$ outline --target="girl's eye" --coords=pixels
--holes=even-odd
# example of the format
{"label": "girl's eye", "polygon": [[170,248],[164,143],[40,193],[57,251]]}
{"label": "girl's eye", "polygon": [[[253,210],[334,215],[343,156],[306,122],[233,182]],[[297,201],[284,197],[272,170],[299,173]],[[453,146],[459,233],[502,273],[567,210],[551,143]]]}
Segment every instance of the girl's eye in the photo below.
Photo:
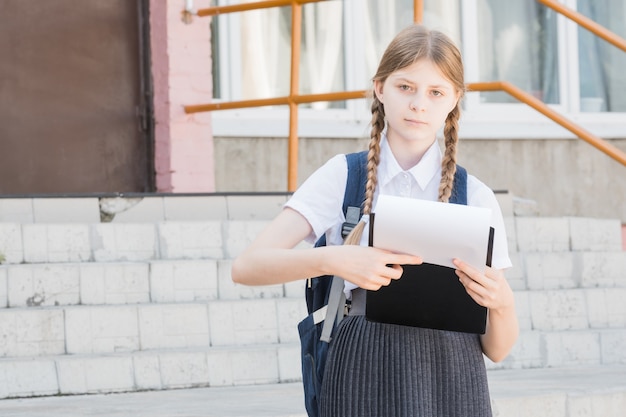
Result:
{"label": "girl's eye", "polygon": [[432,93],[433,95],[438,97],[443,95],[443,93],[442,92],[438,90],[434,90]]}
{"label": "girl's eye", "polygon": [[400,84],[399,88],[404,91],[408,91],[412,88],[411,87],[405,84],[401,85]]}

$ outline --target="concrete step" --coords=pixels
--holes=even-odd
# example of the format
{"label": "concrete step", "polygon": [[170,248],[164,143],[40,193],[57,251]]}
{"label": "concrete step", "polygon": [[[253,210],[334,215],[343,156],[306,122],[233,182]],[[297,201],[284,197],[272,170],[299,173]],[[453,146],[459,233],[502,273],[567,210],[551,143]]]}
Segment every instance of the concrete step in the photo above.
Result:
{"label": "concrete step", "polygon": [[[301,383],[272,384],[170,390],[100,395],[60,396],[37,398],[0,400],[0,414],[6,417],[76,417],[107,415],[113,417],[305,417]],[[626,406],[626,366],[596,366],[557,369],[489,371],[488,374],[494,417],[578,417],[583,416],[606,417],[623,417]]]}
{"label": "concrete step", "polygon": [[586,288],[526,291],[515,291],[516,309],[521,328],[552,331],[557,330],[572,330],[602,328],[613,328],[626,327],[626,305],[623,301],[626,297],[626,287],[617,287],[613,288]]}
{"label": "concrete step", "polygon": [[582,365],[619,364],[626,365],[626,328],[621,327],[617,328],[607,328],[576,330],[543,331],[526,329],[521,331],[518,340],[505,360],[496,364],[486,359],[488,369],[513,369],[555,367],[562,367]]}
{"label": "concrete step", "polygon": [[85,394],[206,387],[277,383],[298,381],[301,377],[299,344],[287,343],[249,346],[235,349],[228,347],[184,348],[108,354],[53,355],[34,358],[20,358],[0,359],[0,398],[15,398],[39,396]]}
{"label": "concrete step", "polygon": [[248,195],[239,193],[223,194],[131,194],[116,196],[50,197],[0,198],[0,222],[35,223],[96,223],[100,222],[131,223],[174,221],[239,220],[270,220],[281,210],[288,197],[289,193],[272,193]]}
{"label": "concrete step", "polygon": [[548,252],[511,252],[510,256],[514,266],[506,272],[507,279],[514,290],[543,290],[577,288],[614,287],[626,287],[626,251],[586,251]]}
{"label": "concrete step", "polygon": [[306,314],[305,302],[299,298],[277,298],[264,300],[248,300],[201,302],[97,306],[78,306],[0,309],[0,357],[35,357],[48,355],[79,354],[103,354],[161,349],[192,348],[204,348],[222,346],[233,348],[262,344],[289,343],[298,341],[297,324]]}
{"label": "concrete step", "polygon": [[[192,260],[151,260],[132,262],[92,262],[17,264],[0,265],[0,307],[49,306],[84,304],[125,304],[155,302],[207,301],[216,299],[229,300],[259,298],[303,297],[305,284],[299,281],[279,285],[252,287],[234,284],[230,275],[232,260],[196,259]],[[545,290],[543,297],[576,297],[590,300],[603,298],[609,306],[617,303],[626,285],[626,252],[585,252],[576,252],[513,254],[515,267],[506,273],[510,284],[519,295],[519,304],[522,311],[531,310],[528,294]],[[576,293],[576,289],[595,289]]]}
{"label": "concrete step", "polygon": [[191,302],[217,300],[260,299],[290,297],[304,298],[304,282],[294,282],[278,285],[251,287],[233,283],[230,274],[232,261],[227,260],[197,259],[199,260],[158,260],[139,262],[93,262],[71,263],[19,264],[0,265],[0,307],[23,307],[107,304],[112,305],[147,303]]}
{"label": "concrete step", "polygon": [[[0,223],[0,251],[5,263],[50,263],[99,261],[103,262],[142,261],[161,259],[231,259],[238,255],[267,224],[267,220],[253,220],[168,221],[154,222],[114,223]],[[510,252],[514,254],[585,252],[622,252],[621,224],[618,220],[604,219],[515,217],[506,220]]]}
{"label": "concrete step", "polygon": [[[285,294],[285,285],[267,288],[267,298],[258,298],[258,292],[254,298],[194,300],[200,291],[188,291],[187,301],[176,301],[176,294],[163,289],[164,296],[154,302],[119,304],[67,305],[36,307],[16,307],[0,309],[0,357],[58,354],[100,353],[200,346],[236,346],[260,343],[297,342],[297,323],[306,316],[306,306],[302,295]],[[517,311],[521,329],[539,334],[590,334],[592,339],[598,339],[595,350],[599,349],[601,344],[596,332],[626,330],[626,288],[587,288],[535,291],[515,291]],[[43,292],[41,298],[50,304],[55,297],[47,298]],[[303,286],[292,287],[294,293],[301,293]],[[55,300],[62,300],[67,292],[57,296]],[[146,298],[151,294],[147,291],[142,293]],[[213,297],[218,291],[211,291]]]}
{"label": "concrete step", "polygon": [[193,222],[187,221],[151,223],[73,223],[59,224],[37,223],[31,224],[9,223],[0,223],[0,250],[4,263],[14,264],[25,263],[48,263],[146,261],[158,259],[231,259],[241,252],[261,230],[267,224],[267,220],[259,221],[252,220],[242,221],[215,221]]}
{"label": "concrete step", "polygon": [[[208,302],[143,304],[120,306],[80,306],[0,309],[0,356],[7,361],[50,356],[95,355],[130,355],[171,350],[224,348],[234,353],[242,351],[251,352],[264,351],[267,345],[280,347],[300,344],[296,324],[306,315],[304,303],[301,298],[278,298],[262,300],[229,300]],[[570,366],[576,364],[626,364],[626,326],[617,324],[621,316],[607,326],[573,328],[557,325],[545,325],[546,329],[537,329],[528,321],[522,320],[520,337],[507,359],[497,365],[487,361],[489,369],[504,369]]]}
{"label": "concrete step", "polygon": [[611,366],[575,366],[564,368],[556,368],[492,371],[488,372],[494,417],[577,417],[581,416],[600,417],[622,417],[626,408],[626,365]]}
{"label": "concrete step", "polygon": [[515,236],[516,245],[511,245],[511,239],[509,239],[509,251],[514,252],[557,252],[580,251],[622,251],[621,222],[617,219],[606,219],[575,217],[514,217],[514,231],[510,224],[507,228],[507,235],[512,232]]}

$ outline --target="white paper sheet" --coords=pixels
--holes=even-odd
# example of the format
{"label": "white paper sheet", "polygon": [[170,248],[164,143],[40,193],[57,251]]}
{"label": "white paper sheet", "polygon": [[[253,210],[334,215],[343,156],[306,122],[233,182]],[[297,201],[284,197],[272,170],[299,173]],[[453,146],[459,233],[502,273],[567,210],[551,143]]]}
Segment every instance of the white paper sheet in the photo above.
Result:
{"label": "white paper sheet", "polygon": [[380,195],[376,204],[373,228],[373,247],[420,256],[424,262],[454,268],[453,259],[457,257],[483,273],[486,265],[491,215],[491,209],[392,196]]}

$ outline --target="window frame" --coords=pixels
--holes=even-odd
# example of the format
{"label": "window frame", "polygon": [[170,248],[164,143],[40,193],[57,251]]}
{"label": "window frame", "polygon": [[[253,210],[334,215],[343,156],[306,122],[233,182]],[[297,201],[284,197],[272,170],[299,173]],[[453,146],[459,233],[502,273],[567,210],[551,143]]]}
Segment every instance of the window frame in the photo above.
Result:
{"label": "window frame", "polygon": [[[572,138],[576,136],[523,103],[481,103],[479,92],[468,92],[464,98],[461,125],[461,137],[469,139],[529,139]],[[578,24],[558,13],[557,18],[557,31],[560,103],[547,106],[601,137],[624,137],[626,129],[626,113],[618,112],[584,113],[580,111],[578,56]],[[324,138],[366,138],[370,118],[368,102],[364,100],[347,100],[343,109],[316,110],[299,107],[298,132],[299,137]],[[254,108],[214,111],[212,115],[213,137],[288,137],[289,123],[289,109],[285,106],[276,106],[271,108]],[[364,11],[355,1],[345,1],[343,18],[345,43],[344,56],[346,91],[361,90],[370,83],[362,65],[357,65],[357,57],[362,56],[365,46],[361,36]],[[227,58],[218,63],[222,80],[220,89],[231,97],[241,95],[234,80],[240,78],[241,58],[240,54],[241,40],[239,34],[239,12],[220,16],[218,43],[222,57]],[[466,82],[491,81],[478,79],[478,57],[477,14],[477,0],[465,0],[461,2],[460,15],[462,44],[461,48],[464,59]],[[561,0],[567,7],[576,8],[576,0]],[[219,0],[220,5],[237,3],[237,0]],[[214,99],[215,103],[229,100]]]}

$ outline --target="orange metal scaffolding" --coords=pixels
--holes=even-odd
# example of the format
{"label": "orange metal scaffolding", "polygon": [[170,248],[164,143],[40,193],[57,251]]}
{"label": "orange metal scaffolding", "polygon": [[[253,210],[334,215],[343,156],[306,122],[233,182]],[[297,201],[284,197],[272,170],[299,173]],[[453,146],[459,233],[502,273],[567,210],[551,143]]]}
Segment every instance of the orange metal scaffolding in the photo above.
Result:
{"label": "orange metal scaffolding", "polygon": [[[289,109],[288,169],[288,191],[294,191],[297,187],[298,141],[298,104],[326,101],[340,101],[364,98],[367,91],[338,92],[321,94],[299,95],[299,71],[302,13],[301,9],[303,4],[334,0],[267,0],[228,6],[219,6],[198,10],[197,16],[216,16],[221,14],[277,7],[292,6],[291,68],[290,95],[283,97],[184,106],[185,113],[191,113],[279,105],[287,105]],[[468,91],[504,91],[543,114],[614,159],[626,166],[626,155],[623,151],[579,126],[553,110],[538,99],[507,82],[498,82],[472,83],[467,85]],[[582,15],[552,0],[536,0],[563,14],[607,41],[626,51],[626,41],[613,33]],[[423,0],[414,0],[414,22],[421,22],[423,18]]]}

